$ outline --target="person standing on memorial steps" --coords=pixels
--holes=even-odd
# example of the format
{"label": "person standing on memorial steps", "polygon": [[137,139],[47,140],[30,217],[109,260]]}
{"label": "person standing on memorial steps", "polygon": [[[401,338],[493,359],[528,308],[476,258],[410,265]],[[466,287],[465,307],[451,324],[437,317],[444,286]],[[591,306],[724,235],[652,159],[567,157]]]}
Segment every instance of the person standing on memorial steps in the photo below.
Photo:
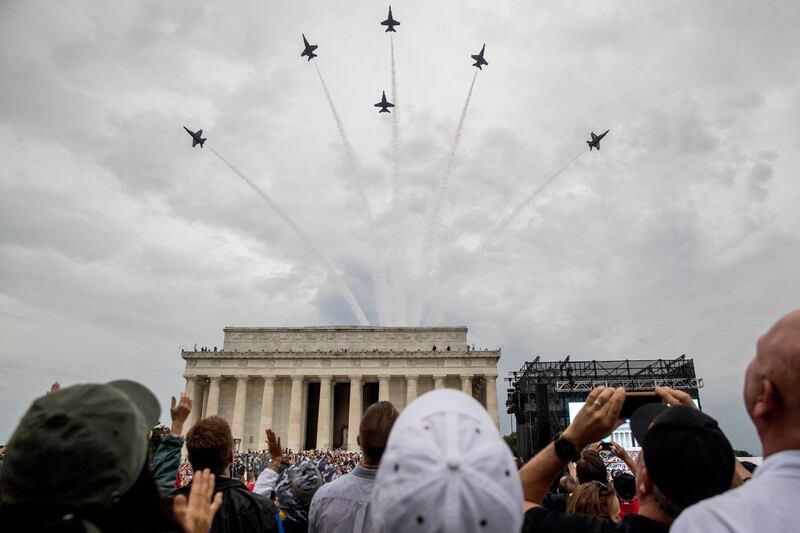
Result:
{"label": "person standing on memorial steps", "polygon": [[611,433],[620,422],[618,417],[625,398],[625,389],[598,387],[590,393],[584,406],[567,429],[519,470],[526,500],[523,533],[558,531],[579,533],[586,532],[646,532],[665,533],[684,508],[728,490],[734,481],[735,460],[733,449],[714,419],[698,411],[687,394],[661,387],[655,390],[667,404],[649,404],[637,410],[631,420],[632,433],[643,449],[636,459],[636,490],[640,506],[638,514],[629,514],[617,525],[593,516],[554,512],[539,506],[549,486],[567,462],[579,458],[579,450]]}
{"label": "person standing on memorial steps", "polygon": [[672,526],[677,533],[714,532],[749,532],[778,533],[798,531],[797,503],[800,499],[800,310],[796,310],[781,318],[758,340],[756,353],[746,370],[743,395],[746,409],[755,426],[761,442],[764,460],[747,483],[727,493],[705,501],[686,510]]}
{"label": "person standing on memorial steps", "polygon": [[369,513],[370,509],[369,504],[376,475],[392,428],[399,414],[395,407],[389,401],[379,401],[368,408],[361,419],[357,441],[363,452],[362,461],[352,472],[322,486],[313,497],[309,513],[309,533],[358,533],[369,530]]}

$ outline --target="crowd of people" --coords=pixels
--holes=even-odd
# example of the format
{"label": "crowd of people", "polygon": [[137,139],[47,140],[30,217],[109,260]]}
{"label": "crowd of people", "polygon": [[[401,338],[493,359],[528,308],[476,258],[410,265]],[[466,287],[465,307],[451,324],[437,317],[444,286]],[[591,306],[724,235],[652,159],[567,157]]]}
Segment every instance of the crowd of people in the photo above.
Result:
{"label": "crowd of people", "polygon": [[[337,477],[351,472],[361,460],[362,454],[357,451],[350,451],[342,449],[335,449],[294,451],[290,449],[284,449],[282,453],[287,459],[287,464],[292,464],[306,460],[324,459],[332,468]],[[270,459],[269,452],[265,450],[259,451],[233,451],[233,463],[230,465],[227,476],[239,480],[251,489],[258,476],[266,469]],[[193,470],[188,458],[179,465],[178,473],[177,486],[186,486],[191,480]]]}
{"label": "crowd of people", "polygon": [[[642,451],[634,458],[615,442],[605,451],[599,443],[617,427],[626,390],[602,387],[590,391],[586,403],[567,428],[523,466],[518,464],[483,407],[469,395],[446,388],[423,394],[399,413],[391,403],[382,400],[367,408],[357,431],[360,453],[329,450],[294,452],[284,449],[272,430],[266,430],[267,451],[235,452],[230,426],[217,415],[183,428],[193,405],[186,393],[171,399],[171,425],[153,429],[160,417],[159,402],[146,387],[128,380],[54,388],[31,404],[6,446],[0,448],[0,530],[11,531],[243,533],[446,532],[795,532],[793,503],[800,488],[800,310],[784,316],[760,340],[744,377],[744,404],[761,441],[764,462],[754,471],[737,461],[730,443],[713,417],[698,410],[686,392],[657,387],[662,403],[642,406],[631,417],[631,430]],[[181,462],[184,445],[189,461]]]}

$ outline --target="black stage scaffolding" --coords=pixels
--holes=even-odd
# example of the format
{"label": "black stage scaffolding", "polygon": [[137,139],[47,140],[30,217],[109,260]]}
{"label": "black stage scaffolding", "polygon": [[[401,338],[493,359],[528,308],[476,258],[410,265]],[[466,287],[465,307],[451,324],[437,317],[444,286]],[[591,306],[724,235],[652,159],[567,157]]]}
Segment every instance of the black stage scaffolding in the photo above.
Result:
{"label": "black stage scaffolding", "polygon": [[562,361],[544,362],[537,356],[532,362],[526,362],[518,372],[512,372],[507,379],[508,383],[507,413],[514,414],[517,426],[517,443],[519,455],[526,460],[548,444],[556,433],[566,428],[569,423],[569,402],[584,402],[589,392],[597,386],[624,387],[629,391],[647,391],[659,386],[663,386],[686,391],[699,402],[699,389],[703,387],[703,380],[696,377],[693,360],[686,358],[685,354],[671,360],[659,359],[651,360],[571,361],[569,355]]}

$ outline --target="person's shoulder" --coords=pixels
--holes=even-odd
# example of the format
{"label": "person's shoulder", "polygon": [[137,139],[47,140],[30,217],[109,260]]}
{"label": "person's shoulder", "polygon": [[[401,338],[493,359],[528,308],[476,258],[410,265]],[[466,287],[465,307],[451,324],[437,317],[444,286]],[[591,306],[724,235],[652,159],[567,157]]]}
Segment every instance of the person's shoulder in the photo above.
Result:
{"label": "person's shoulder", "polygon": [[671,531],[695,532],[708,531],[712,529],[718,529],[724,524],[739,522],[742,513],[747,514],[754,501],[748,496],[745,486],[743,486],[702,501],[684,510],[677,518],[672,526]]}
{"label": "person's shoulder", "polygon": [[540,506],[531,509],[526,512],[523,524],[522,533],[548,532],[581,533],[611,533],[614,529],[614,525],[609,522],[598,517],[576,513],[557,512]]}
{"label": "person's shoulder", "polygon": [[345,490],[350,480],[345,476],[344,476],[323,484],[315,493],[313,500],[320,500],[329,497],[335,497],[340,490]]}

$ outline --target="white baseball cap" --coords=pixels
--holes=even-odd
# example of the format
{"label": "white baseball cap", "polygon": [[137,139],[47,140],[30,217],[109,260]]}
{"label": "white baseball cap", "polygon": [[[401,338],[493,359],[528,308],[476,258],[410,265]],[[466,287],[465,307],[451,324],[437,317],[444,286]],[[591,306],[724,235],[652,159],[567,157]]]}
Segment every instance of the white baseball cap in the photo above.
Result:
{"label": "white baseball cap", "polygon": [[403,410],[392,428],[376,479],[372,497],[372,514],[385,532],[420,533],[468,533],[515,532],[520,530],[523,519],[523,494],[514,458],[484,407],[469,395],[453,389],[440,389],[422,395]]}

